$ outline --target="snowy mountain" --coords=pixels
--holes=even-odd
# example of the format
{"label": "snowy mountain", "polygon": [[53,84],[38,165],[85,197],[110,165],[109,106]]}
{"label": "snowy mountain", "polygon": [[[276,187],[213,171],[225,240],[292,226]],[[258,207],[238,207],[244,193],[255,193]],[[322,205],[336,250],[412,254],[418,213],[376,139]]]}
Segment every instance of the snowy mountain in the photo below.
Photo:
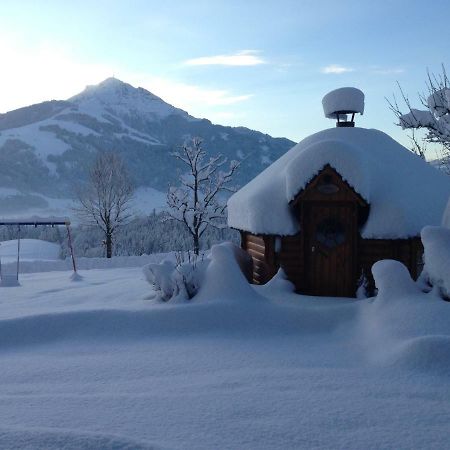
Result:
{"label": "snowy mountain", "polygon": [[198,136],[204,139],[204,147],[214,154],[221,153],[228,158],[241,161],[241,168],[235,179],[237,185],[243,185],[290,148],[294,143],[284,138],[273,138],[268,135],[242,127],[235,128],[211,124],[210,120],[194,118],[184,111],[168,104],[158,97],[142,88],[136,88],[115,78],[110,78],[97,85],[88,87],[82,92],[65,101],[49,101],[19,109],[0,115],[0,208],[2,215],[46,209],[59,210],[69,204],[74,187],[85,180],[88,167],[99,150],[115,150],[122,154],[138,187],[139,203],[154,204],[146,197],[157,198],[160,203],[162,196],[157,191],[166,191],[168,182],[175,182],[177,178],[176,164],[170,155],[171,151],[191,137]]}

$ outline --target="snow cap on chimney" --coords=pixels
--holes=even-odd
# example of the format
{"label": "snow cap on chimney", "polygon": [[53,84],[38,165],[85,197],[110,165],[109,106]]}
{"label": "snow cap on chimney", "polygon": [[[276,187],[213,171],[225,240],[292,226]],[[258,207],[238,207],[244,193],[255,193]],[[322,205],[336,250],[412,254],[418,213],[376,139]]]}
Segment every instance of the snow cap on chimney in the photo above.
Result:
{"label": "snow cap on chimney", "polygon": [[[354,117],[356,113],[360,113],[362,115],[364,111],[364,93],[359,89],[352,87],[344,87],[332,91],[328,93],[323,97],[322,101],[325,117],[328,118],[337,120],[336,125],[338,127],[354,127]],[[351,114],[351,118],[349,121],[347,115]]]}

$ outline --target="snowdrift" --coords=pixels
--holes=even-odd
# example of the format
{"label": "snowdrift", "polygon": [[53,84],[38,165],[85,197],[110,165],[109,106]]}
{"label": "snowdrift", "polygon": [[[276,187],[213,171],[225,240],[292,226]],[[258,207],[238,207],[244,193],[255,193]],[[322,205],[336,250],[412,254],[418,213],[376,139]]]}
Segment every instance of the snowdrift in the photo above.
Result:
{"label": "snowdrift", "polygon": [[[57,300],[52,309],[41,299],[42,309],[32,310],[28,309],[0,320],[0,350],[33,346],[69,341],[80,342],[100,341],[105,342],[144,341],[149,339],[182,338],[205,335],[212,337],[284,337],[292,335],[307,335],[333,332],[355,317],[357,311],[350,302],[334,306],[328,302],[320,304],[306,300],[302,303],[273,301],[264,294],[275,286],[257,290],[247,282],[236,259],[236,249],[228,243],[212,247],[210,261],[206,269],[205,279],[198,294],[189,302],[180,304],[154,303],[143,303],[139,309],[131,310],[137,307],[131,303],[129,308],[111,302],[110,297],[115,297],[117,288],[113,285],[108,287],[107,283],[90,284],[85,280],[69,288],[72,292],[59,288],[55,294]],[[90,297],[96,290],[103,291],[104,303]],[[278,284],[287,287],[280,273]],[[41,295],[45,298],[53,290],[44,290]],[[82,294],[84,288],[87,292],[86,296]],[[118,278],[116,284],[123,284]]]}
{"label": "snowdrift", "polygon": [[254,292],[249,292],[250,296],[237,299],[222,297],[218,302],[211,298],[206,301],[178,304],[153,304],[138,311],[117,309],[77,310],[56,312],[57,304],[54,313],[36,314],[0,320],[0,351],[67,341],[88,343],[94,341],[107,343],[174,338],[184,339],[190,336],[231,337],[259,337],[320,334],[333,332],[355,317],[356,311],[349,305],[334,308],[327,305],[318,306],[311,303],[300,308],[295,305],[276,305]]}
{"label": "snowdrift", "polygon": [[372,270],[376,285],[379,290],[377,297],[370,303],[365,303],[361,309],[361,316],[360,331],[365,340],[366,349],[369,359],[378,364],[387,365],[413,370],[429,370],[450,374],[450,304],[432,293],[424,294],[411,279],[407,270],[400,262],[391,260],[384,260],[375,263]]}
{"label": "snowdrift", "polygon": [[142,450],[157,450],[162,447],[152,445],[132,439],[119,436],[100,433],[84,433],[77,430],[67,430],[61,429],[55,430],[50,428],[46,429],[41,428],[37,429],[0,428],[0,447],[6,449],[60,450],[99,449]]}

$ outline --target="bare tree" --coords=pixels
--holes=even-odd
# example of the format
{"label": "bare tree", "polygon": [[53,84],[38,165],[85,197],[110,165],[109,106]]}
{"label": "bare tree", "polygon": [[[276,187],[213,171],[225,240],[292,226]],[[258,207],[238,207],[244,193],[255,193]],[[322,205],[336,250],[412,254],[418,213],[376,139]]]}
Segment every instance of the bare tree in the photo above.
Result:
{"label": "bare tree", "polygon": [[[392,101],[388,99],[387,100],[391,109],[399,120],[398,125],[405,129],[412,130],[412,134],[410,138],[412,141],[412,150],[420,156],[425,158],[426,143],[437,144],[441,149],[441,162],[448,173],[450,173],[450,81],[446,73],[445,67],[442,65],[442,73],[438,75],[432,74],[427,70],[426,93],[419,94],[419,98],[421,105],[426,109],[419,109],[413,108],[408,97],[404,92],[399,84],[398,84],[402,100],[406,107],[406,112],[403,112],[394,96]],[[420,129],[425,131],[424,143],[420,144],[414,131]]]}
{"label": "bare tree", "polygon": [[201,237],[208,227],[224,228],[226,216],[226,203],[219,200],[220,194],[226,191],[233,192],[233,188],[229,186],[233,175],[239,164],[233,160],[226,171],[221,170],[227,161],[222,155],[215,156],[208,159],[206,151],[202,147],[202,140],[194,137],[189,145],[182,145],[181,150],[171,154],[182,163],[187,170],[187,174],[180,176],[180,187],[169,186],[167,197],[167,202],[169,209],[166,216],[168,220],[175,220],[183,223],[192,237],[194,254],[199,255]]}
{"label": "bare tree", "polygon": [[105,238],[104,242],[106,247],[106,257],[111,259],[114,234],[118,228],[126,223],[131,216],[129,209],[134,191],[128,172],[122,159],[117,153],[111,152],[101,152],[97,157],[89,173],[89,178],[86,186],[76,192],[79,205],[75,210],[80,218],[84,220],[89,224],[98,226],[103,231]]}

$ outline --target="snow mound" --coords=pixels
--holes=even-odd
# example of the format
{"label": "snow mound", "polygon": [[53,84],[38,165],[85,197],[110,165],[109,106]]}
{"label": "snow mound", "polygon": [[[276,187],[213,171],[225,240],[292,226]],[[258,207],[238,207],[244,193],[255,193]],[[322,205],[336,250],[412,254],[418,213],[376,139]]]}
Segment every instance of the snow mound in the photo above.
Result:
{"label": "snow mound", "polygon": [[[41,240],[33,239],[20,239],[20,259],[24,261],[44,260],[52,261],[60,259],[61,246],[57,244]],[[17,240],[6,241],[0,242],[0,257],[3,264],[17,260],[17,249],[18,245]]]}
{"label": "snow mound", "polygon": [[381,131],[359,128],[342,128],[324,130],[308,137],[295,146],[231,197],[228,202],[228,222],[231,227],[259,234],[292,235],[300,231],[298,222],[288,205],[316,174],[329,163],[354,190],[362,196],[370,205],[369,217],[360,231],[364,239],[394,239],[418,236],[425,225],[437,225],[441,223],[442,215],[450,195],[450,178],[415,155]]}
{"label": "snow mound", "polygon": [[450,304],[431,293],[425,295],[411,279],[407,270],[402,264],[396,261],[385,260],[375,263],[372,270],[379,291],[377,297],[371,302],[362,304],[360,328],[362,340],[366,342],[368,359],[375,363],[404,369],[450,373]]}
{"label": "snow mound", "polygon": [[450,297],[450,228],[427,226],[421,231],[421,236],[424,248],[424,261],[425,263],[424,270],[430,281],[433,286],[438,286],[444,293],[448,297]]}
{"label": "snow mound", "polygon": [[273,292],[278,294],[285,293],[293,293],[295,290],[295,285],[290,281],[289,281],[285,271],[280,267],[276,274],[264,285],[260,286],[260,290],[265,294]]}
{"label": "snow mound", "polygon": [[386,355],[385,363],[397,367],[412,370],[429,371],[435,373],[441,373],[450,374],[450,335],[432,335],[430,336],[422,336],[407,340],[396,346],[391,352]]}
{"label": "snow mound", "polygon": [[118,436],[96,433],[87,433],[76,430],[28,429],[10,429],[0,428],[0,447],[4,449],[39,450],[77,450],[81,449],[86,450],[106,449],[123,450],[155,450],[161,447],[148,444],[131,439]]}
{"label": "snow mound", "polygon": [[219,301],[224,300],[234,302],[262,301],[265,299],[258,295],[248,282],[242,271],[235,255],[238,254],[238,258],[242,256],[233,245],[225,244],[212,246],[210,256],[211,261],[206,270],[204,282],[195,298],[197,302],[214,300]]}
{"label": "snow mound", "polygon": [[419,289],[411,277],[407,268],[401,262],[394,260],[379,260],[372,267],[372,272],[378,292],[378,296],[377,301],[382,298],[385,299],[391,299],[396,297],[417,294]]}
{"label": "snow mound", "polygon": [[336,112],[351,113],[355,112],[363,114],[364,110],[364,93],[359,89],[352,87],[343,87],[330,92],[323,97],[322,102],[324,113],[326,118],[334,119],[338,118]]}
{"label": "snow mound", "polygon": [[70,343],[106,343],[111,345],[138,342],[151,342],[157,339],[180,338],[199,336],[232,336],[244,338],[259,336],[266,338],[272,336],[305,335],[327,333],[345,324],[356,312],[349,307],[337,308],[332,306],[320,307],[313,305],[304,309],[293,306],[272,304],[268,299],[258,294],[249,286],[249,291],[240,293],[245,295],[234,299],[223,295],[217,298],[207,295],[199,300],[180,304],[150,304],[148,308],[137,311],[120,309],[66,310],[58,311],[57,305],[54,312],[15,317],[0,320],[0,353],[61,343],[66,346]]}

